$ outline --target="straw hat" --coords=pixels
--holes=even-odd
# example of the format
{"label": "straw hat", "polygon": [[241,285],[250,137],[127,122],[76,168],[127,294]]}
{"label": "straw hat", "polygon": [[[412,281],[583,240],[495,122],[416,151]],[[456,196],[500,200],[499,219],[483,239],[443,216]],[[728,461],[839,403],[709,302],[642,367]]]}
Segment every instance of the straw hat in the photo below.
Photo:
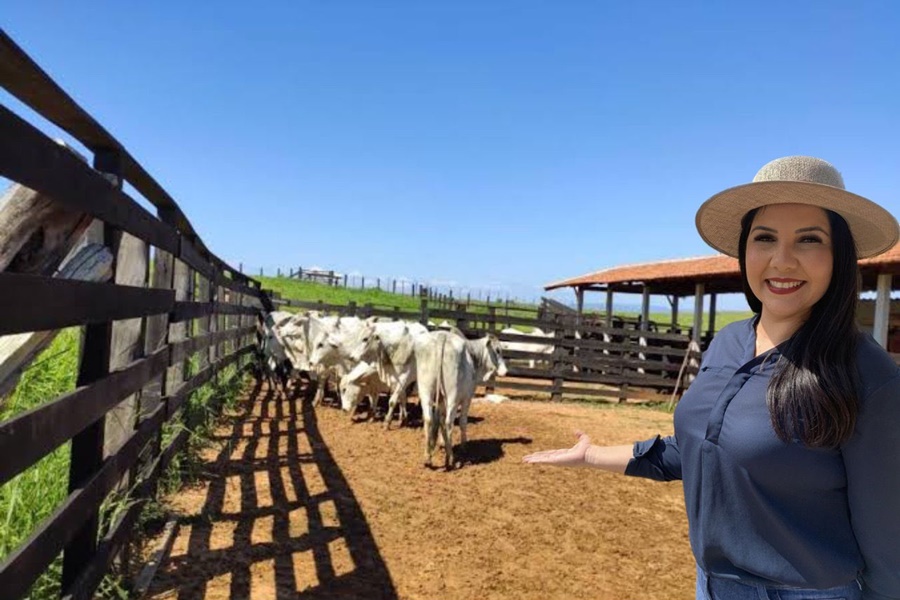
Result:
{"label": "straw hat", "polygon": [[848,224],[856,244],[859,258],[871,257],[889,250],[900,238],[900,227],[892,214],[874,202],[845,190],[842,176],[833,165],[821,159],[803,156],[791,156],[773,160],[761,168],[752,182],[727,189],[709,198],[698,210],[695,221],[701,237],[712,247],[729,256],[738,257],[738,249],[741,220],[746,213],[755,208],[772,204],[792,203],[813,205],[830,210],[842,216]]}

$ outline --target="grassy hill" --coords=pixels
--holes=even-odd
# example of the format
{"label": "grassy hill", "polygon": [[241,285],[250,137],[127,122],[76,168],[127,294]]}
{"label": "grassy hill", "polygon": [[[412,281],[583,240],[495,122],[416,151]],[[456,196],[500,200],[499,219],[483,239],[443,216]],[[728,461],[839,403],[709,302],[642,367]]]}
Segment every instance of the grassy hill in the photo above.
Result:
{"label": "grassy hill", "polygon": [[[377,307],[397,307],[405,311],[418,311],[420,307],[420,300],[418,296],[396,294],[372,288],[366,290],[330,286],[314,282],[302,281],[285,277],[264,277],[257,277],[262,283],[263,289],[279,292],[284,299],[345,305],[354,300],[359,305],[370,303]],[[716,317],[716,331],[732,322],[749,318],[753,314],[748,311],[718,311]],[[533,318],[536,306],[510,303],[510,315]],[[670,323],[671,317],[670,313],[652,312],[649,318],[663,328]],[[693,311],[685,310],[680,313],[680,325],[687,328],[693,324]],[[638,318],[639,312],[616,312],[617,315],[628,318]],[[472,311],[486,313],[487,308],[475,304]],[[587,314],[602,315],[600,311],[587,311]],[[525,310],[516,311],[517,307]]]}

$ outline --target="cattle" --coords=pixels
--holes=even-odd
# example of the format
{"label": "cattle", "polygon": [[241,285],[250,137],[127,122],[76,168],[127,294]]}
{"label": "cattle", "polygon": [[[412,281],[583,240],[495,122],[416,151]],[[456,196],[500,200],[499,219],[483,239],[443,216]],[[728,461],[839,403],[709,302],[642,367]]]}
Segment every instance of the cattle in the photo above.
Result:
{"label": "cattle", "polygon": [[391,387],[391,394],[387,413],[385,417],[385,429],[389,429],[394,410],[400,404],[400,425],[405,424],[407,417],[406,398],[408,389],[416,379],[416,361],[414,347],[420,337],[428,334],[428,330],[419,323],[395,322],[366,322],[357,332],[354,340],[350,342],[351,349],[350,356],[353,362],[365,361],[374,365],[382,382]]}
{"label": "cattle", "polygon": [[[553,342],[538,341],[532,342],[506,341],[500,341],[501,347],[504,351],[528,352],[530,353],[553,354],[555,347]],[[499,333],[503,334],[526,335],[538,338],[554,338],[554,332],[546,333],[539,328],[535,327],[530,333],[525,333],[514,328],[505,328]],[[536,360],[533,358],[528,359],[530,369],[536,368]]]}
{"label": "cattle", "polygon": [[343,410],[348,412],[352,421],[360,400],[369,397],[369,413],[368,418],[371,422],[374,418],[378,396],[382,393],[390,393],[391,388],[381,381],[375,366],[363,361],[359,363],[348,373],[340,379],[340,390],[341,406]]}
{"label": "cattle", "polygon": [[332,334],[350,337],[362,326],[362,321],[356,317],[321,316],[312,313],[295,316],[282,327],[282,337],[285,341],[286,351],[297,371],[308,373],[315,382],[315,391],[313,404],[317,405],[324,397],[328,381],[332,378],[336,381],[352,367],[347,361],[330,360],[335,357],[329,357],[323,362],[321,356],[316,357],[319,362],[313,361],[315,349],[323,345],[328,336]]}
{"label": "cattle", "polygon": [[261,325],[261,351],[262,369],[272,388],[286,395],[287,379],[292,366],[286,351],[286,345],[281,333],[281,327],[292,318],[292,313],[281,311],[273,311],[266,315]]}
{"label": "cattle", "polygon": [[419,339],[415,346],[418,391],[422,409],[425,438],[424,464],[430,468],[439,430],[444,445],[446,470],[453,468],[452,426],[458,412],[459,418],[461,448],[466,444],[468,411],[477,385],[506,374],[506,367],[499,342],[493,334],[477,340],[467,340],[451,332],[434,331]]}

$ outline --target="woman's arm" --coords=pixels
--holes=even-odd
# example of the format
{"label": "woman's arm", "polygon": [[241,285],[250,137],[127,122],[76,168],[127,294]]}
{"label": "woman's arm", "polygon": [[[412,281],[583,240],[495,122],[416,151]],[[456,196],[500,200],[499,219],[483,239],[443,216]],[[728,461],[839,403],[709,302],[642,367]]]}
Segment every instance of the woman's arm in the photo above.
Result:
{"label": "woman's arm", "polygon": [[900,512],[896,506],[900,493],[900,376],[895,376],[862,400],[854,435],[841,449],[847,476],[847,491],[853,531],[866,564],[862,577],[866,585],[863,596],[866,600],[900,598]]}
{"label": "woman's arm", "polygon": [[607,446],[600,446],[591,444],[589,436],[581,432],[576,432],[577,442],[572,448],[542,451],[527,455],[523,458],[524,462],[528,463],[572,467],[587,467],[624,474],[626,468],[633,455],[633,445]]}

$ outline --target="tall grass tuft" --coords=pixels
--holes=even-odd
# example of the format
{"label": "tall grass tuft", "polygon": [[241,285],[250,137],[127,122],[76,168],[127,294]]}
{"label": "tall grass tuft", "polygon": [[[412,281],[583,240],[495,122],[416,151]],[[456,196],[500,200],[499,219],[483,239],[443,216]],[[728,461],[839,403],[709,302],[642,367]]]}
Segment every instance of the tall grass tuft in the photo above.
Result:
{"label": "tall grass tuft", "polygon": [[[7,556],[29,537],[38,525],[57,508],[66,497],[70,457],[70,444],[66,443],[0,488],[0,561]],[[6,420],[49,401],[75,388],[80,331],[77,327],[62,331],[50,345],[23,374],[18,385],[0,411],[0,421]],[[32,600],[59,597],[62,557],[58,558],[33,586],[28,596]]]}

